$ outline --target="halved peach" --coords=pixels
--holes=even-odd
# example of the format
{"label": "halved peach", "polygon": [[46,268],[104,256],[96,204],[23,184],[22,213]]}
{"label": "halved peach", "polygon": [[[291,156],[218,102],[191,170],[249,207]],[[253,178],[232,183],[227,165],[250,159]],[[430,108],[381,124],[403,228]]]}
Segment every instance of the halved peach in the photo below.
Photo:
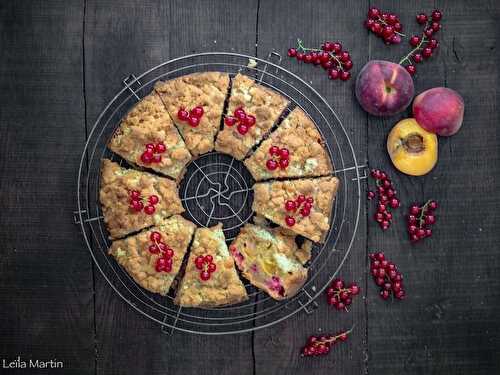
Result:
{"label": "halved peach", "polygon": [[436,135],[427,131],[420,126],[414,118],[409,118],[400,121],[394,126],[389,134],[387,141],[387,150],[394,165],[400,171],[409,175],[418,176],[424,175],[431,171],[437,162],[438,154],[438,141]]}

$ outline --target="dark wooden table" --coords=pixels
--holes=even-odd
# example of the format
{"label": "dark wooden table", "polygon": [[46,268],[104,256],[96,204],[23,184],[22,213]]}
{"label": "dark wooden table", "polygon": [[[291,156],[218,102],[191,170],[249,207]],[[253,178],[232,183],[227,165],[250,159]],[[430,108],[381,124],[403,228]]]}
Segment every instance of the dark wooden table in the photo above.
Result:
{"label": "dark wooden table", "polygon": [[[171,58],[202,51],[234,51],[264,57],[274,48],[283,53],[299,36],[309,45],[329,39],[342,41],[353,57],[355,75],[370,58],[395,60],[407,50],[407,43],[389,48],[360,26],[371,1],[274,1],[264,0],[228,1],[101,1],[89,0],[35,1],[19,0],[0,2],[0,373],[19,373],[1,368],[1,360],[30,359],[64,361],[64,370],[24,370],[28,373],[73,374],[335,374],[500,374],[500,300],[499,145],[499,28],[500,4],[495,1],[428,1],[416,2],[380,1],[372,4],[399,14],[408,32],[417,31],[414,15],[438,7],[444,14],[440,53],[421,66],[415,80],[417,93],[435,86],[448,86],[462,93],[466,104],[464,127],[455,137],[440,139],[439,163],[426,177],[414,178],[395,172],[383,146],[390,127],[410,112],[385,119],[370,117],[360,109],[353,95],[354,78],[347,83],[331,82],[319,70],[287,60],[282,65],[305,78],[337,109],[348,128],[360,161],[389,171],[407,208],[410,201],[435,198],[441,205],[435,236],[413,247],[407,242],[402,211],[388,232],[380,231],[364,207],[360,228],[352,252],[340,276],[361,283],[363,297],[356,300],[349,314],[332,311],[322,299],[314,315],[300,314],[269,329],[235,336],[211,337],[175,333],[172,337],[162,334],[157,324],[143,318],[114,293],[94,266],[72,217],[76,204],[76,176],[87,133],[103,107],[121,87],[121,80],[131,73],[139,73]],[[408,299],[400,303],[382,302],[371,279],[367,277],[367,254],[374,250],[384,250],[405,274]],[[310,333],[348,328],[354,323],[356,328],[350,340],[322,359],[301,359],[297,352]]]}

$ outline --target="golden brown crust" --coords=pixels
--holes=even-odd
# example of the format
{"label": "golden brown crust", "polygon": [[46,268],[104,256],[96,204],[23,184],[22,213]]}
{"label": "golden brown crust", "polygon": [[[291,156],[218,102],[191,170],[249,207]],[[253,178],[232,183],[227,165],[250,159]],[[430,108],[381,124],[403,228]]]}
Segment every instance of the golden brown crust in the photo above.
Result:
{"label": "golden brown crust", "polygon": [[[225,100],[227,94],[229,83],[229,75],[225,73],[213,72],[206,72],[187,75],[164,82],[156,82],[155,87],[170,115],[180,131],[189,150],[195,156],[211,151],[214,147],[214,139],[219,129]],[[181,107],[185,109],[190,110],[197,106],[203,106],[204,113],[198,126],[194,128],[185,122],[178,120],[177,113]]]}
{"label": "golden brown crust", "polygon": [[[285,177],[317,177],[332,174],[333,170],[331,161],[324,145],[324,142],[319,132],[312,121],[306,113],[299,108],[295,108],[285,119],[276,131],[274,131],[244,163],[256,181],[272,178]],[[278,168],[272,171],[267,169],[266,163],[271,157],[269,153],[270,146],[276,146],[280,148],[286,148],[289,152],[289,166],[285,169]]]}
{"label": "golden brown crust", "polygon": [[[153,225],[162,219],[184,211],[175,182],[169,179],[156,176],[151,174],[130,169],[122,168],[117,164],[105,158],[102,163],[101,174],[100,200],[102,207],[105,223],[112,239],[120,238],[128,234]],[[134,190],[139,191],[145,199],[152,195],[156,195],[159,199],[154,215],[147,215],[144,211],[136,212],[130,208],[130,192]]]}
{"label": "golden brown crust", "polygon": [[246,278],[255,286],[266,291],[273,299],[281,300],[294,296],[307,280],[308,269],[302,266],[302,260],[297,256],[299,249],[295,241],[295,235],[285,235],[279,227],[273,229],[250,224],[246,224],[230,246],[230,251],[238,267]]}
{"label": "golden brown crust", "polygon": [[[222,230],[222,223],[212,228],[198,228],[195,233],[195,237],[191,247],[185,273],[182,279],[175,298],[174,303],[184,307],[205,307],[205,308],[238,303],[249,298],[242,283],[237,274],[234,262],[228,250]],[[216,267],[216,271],[212,273],[210,279],[205,281],[200,279],[200,270],[196,268],[195,263],[196,256],[212,255]]]}
{"label": "golden brown crust", "polygon": [[243,160],[253,146],[259,142],[270,130],[288,104],[290,102],[283,96],[257,83],[250,78],[239,73],[233,80],[230,99],[229,98],[228,114],[233,114],[236,108],[242,107],[246,113],[256,117],[256,122],[245,135],[238,134],[236,125],[229,127],[225,125],[222,131],[218,134],[215,146],[216,150],[230,155],[239,160]]}
{"label": "golden brown crust", "polygon": [[[302,179],[287,181],[280,181],[257,183],[254,186],[254,195],[253,210],[285,228],[312,240],[316,242],[323,242],[330,227],[330,217],[336,193],[338,189],[339,181],[336,177],[326,177],[311,179]],[[296,200],[299,194],[314,198],[314,202],[309,216],[303,217],[297,212],[293,215],[296,220],[295,226],[288,227],[285,221],[285,217],[290,214],[285,209],[285,202],[289,200]]]}
{"label": "golden brown crust", "polygon": [[[140,286],[154,293],[158,293],[163,296],[167,294],[179,270],[196,227],[194,224],[178,215],[176,215],[164,220],[163,220],[156,226],[140,233],[126,238],[126,239],[114,241],[109,250],[109,254],[113,255],[119,263]],[[162,238],[162,242],[169,246],[174,252],[172,268],[170,272],[161,271],[157,272],[155,266],[160,254],[152,254],[149,250],[149,246],[152,244],[150,236],[153,231],[159,232]]]}
{"label": "golden brown crust", "polygon": [[[158,172],[173,178],[179,180],[187,163],[191,160],[191,155],[170,117],[157,93],[153,91],[136,104],[132,109],[125,117],[118,128],[115,132],[108,146],[111,150],[133,164],[152,169]],[[161,161],[158,163],[145,163],[141,161],[141,155],[145,150],[145,145],[151,143],[156,144],[162,141],[166,147],[166,151],[161,154]]]}

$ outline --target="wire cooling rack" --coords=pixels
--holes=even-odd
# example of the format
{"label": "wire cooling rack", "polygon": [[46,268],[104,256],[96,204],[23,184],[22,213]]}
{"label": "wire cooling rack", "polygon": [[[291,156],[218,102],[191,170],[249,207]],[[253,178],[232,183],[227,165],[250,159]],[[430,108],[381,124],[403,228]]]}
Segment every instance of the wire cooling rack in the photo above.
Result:
{"label": "wire cooling rack", "polygon": [[[265,328],[282,321],[299,312],[312,313],[317,305],[315,301],[339,271],[350,252],[356,233],[360,214],[361,180],[366,177],[365,167],[358,164],[351,140],[338,115],[318,92],[302,79],[280,66],[281,56],[275,52],[270,53],[267,60],[236,53],[215,52],[189,55],[165,62],[137,76],[132,75],[123,80],[124,86],[108,104],[98,118],[89,134],[81,159],[78,177],[76,223],[80,225],[87,246],[96,266],[116,293],[133,308],[148,318],[160,324],[164,332],[178,331],[211,335],[240,333]],[[156,81],[170,79],[183,75],[202,71],[217,71],[229,73],[232,77],[239,72],[253,77],[260,83],[286,96],[291,102],[285,113],[299,106],[312,118],[326,142],[327,149],[335,168],[335,174],[341,181],[331,218],[332,224],[325,243],[314,245],[309,268],[309,278],[297,295],[285,301],[276,301],[246,281],[245,286],[250,298],[245,302],[236,305],[207,309],[181,308],[173,304],[173,295],[162,297],[148,292],[137,285],[133,280],[106,252],[110,245],[99,204],[100,165],[103,158],[109,158],[122,164],[126,163],[105,147],[121,119],[136,102],[151,92]],[[189,164],[179,189],[187,217],[199,226],[210,226],[222,221],[228,242],[237,235],[239,228],[252,218],[253,179],[242,163],[226,155],[214,152],[203,155]]]}

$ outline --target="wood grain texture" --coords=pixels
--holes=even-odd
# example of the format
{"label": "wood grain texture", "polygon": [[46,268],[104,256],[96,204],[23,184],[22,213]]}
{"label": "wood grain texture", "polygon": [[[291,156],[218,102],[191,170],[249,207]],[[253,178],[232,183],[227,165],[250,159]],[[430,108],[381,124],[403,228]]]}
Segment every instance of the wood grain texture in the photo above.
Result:
{"label": "wood grain texture", "polygon": [[94,374],[93,299],[90,257],[72,220],[74,207],[77,169],[85,136],[83,117],[81,48],[83,9],[81,1],[11,2],[0,4],[0,95],[1,99],[0,120],[0,203],[1,210],[0,221],[1,256],[0,261],[0,297],[2,313],[0,317],[0,358],[13,361],[19,356],[26,361],[31,359],[64,361],[64,374]]}
{"label": "wood grain texture", "polygon": [[[498,317],[493,306],[498,306],[500,298],[498,275],[500,263],[493,249],[498,248],[498,218],[495,213],[500,205],[498,180],[494,178],[499,172],[497,125],[498,121],[498,60],[496,22],[498,7],[491,2],[464,3],[424,1],[417,4],[410,2],[382,1],[377,3],[382,9],[397,12],[401,17],[407,33],[416,33],[418,28],[413,15],[420,10],[430,11],[435,8],[443,10],[443,29],[438,35],[441,45],[439,52],[427,62],[419,65],[415,81],[416,94],[437,85],[455,89],[463,95],[466,107],[463,128],[456,136],[439,139],[439,160],[434,170],[424,177],[408,177],[396,172],[386,154],[384,145],[388,131],[401,118],[411,116],[411,108],[403,114],[383,120],[370,116],[368,132],[370,141],[368,152],[370,166],[388,170],[404,203],[396,216],[393,227],[385,233],[370,219],[368,243],[370,249],[385,251],[404,273],[408,299],[401,303],[384,302],[377,295],[377,289],[373,283],[369,286],[368,311],[369,372],[375,374],[484,374],[498,372],[499,362]],[[438,219],[433,237],[413,246],[407,240],[403,216],[412,200],[421,202],[431,198],[435,199],[442,205],[437,212]],[[397,61],[409,46],[405,43],[401,46],[387,48],[371,35],[370,58],[382,58]]]}

